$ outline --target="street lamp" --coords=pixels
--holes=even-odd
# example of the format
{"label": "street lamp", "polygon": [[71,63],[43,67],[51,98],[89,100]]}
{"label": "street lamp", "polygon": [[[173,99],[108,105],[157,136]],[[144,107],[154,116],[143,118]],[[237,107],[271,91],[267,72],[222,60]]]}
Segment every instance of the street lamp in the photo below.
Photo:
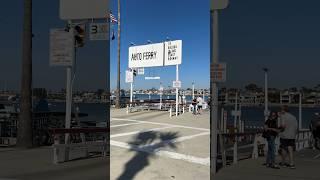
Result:
{"label": "street lamp", "polygon": [[265,76],[265,108],[264,112],[265,120],[267,120],[269,115],[268,104],[268,75],[269,69],[267,68],[263,68],[263,69]]}

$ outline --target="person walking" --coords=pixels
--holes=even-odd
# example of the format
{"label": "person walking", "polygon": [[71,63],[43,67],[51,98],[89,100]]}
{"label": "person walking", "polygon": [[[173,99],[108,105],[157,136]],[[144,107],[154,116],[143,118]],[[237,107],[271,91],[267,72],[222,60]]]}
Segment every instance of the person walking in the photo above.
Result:
{"label": "person walking", "polygon": [[279,166],[276,165],[275,160],[275,140],[279,132],[278,126],[277,120],[278,122],[278,116],[276,112],[272,112],[269,117],[267,121],[265,122],[264,131],[264,136],[266,139],[268,143],[268,149],[266,159],[266,166],[271,168],[278,169],[279,169]]}
{"label": "person walking", "polygon": [[[297,135],[298,125],[296,117],[289,113],[289,109],[286,105],[282,107],[280,114],[280,126],[281,130],[280,137],[280,152],[282,161],[279,165],[283,167],[288,167],[291,169],[295,169],[294,157],[293,152],[294,152],[296,135]],[[286,162],[286,158],[289,158],[289,164],[287,163]]]}

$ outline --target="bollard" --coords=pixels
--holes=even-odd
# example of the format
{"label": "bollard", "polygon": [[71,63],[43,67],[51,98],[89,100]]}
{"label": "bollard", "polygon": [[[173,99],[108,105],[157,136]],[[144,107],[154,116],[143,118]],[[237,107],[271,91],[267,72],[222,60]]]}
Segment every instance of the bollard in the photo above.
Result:
{"label": "bollard", "polygon": [[191,106],[189,106],[189,112],[191,112]]}
{"label": "bollard", "polygon": [[[233,164],[237,164],[238,158],[238,151],[237,153],[238,149],[237,144],[238,138],[236,134],[234,140],[233,155]],[[235,132],[236,133],[237,133],[236,129]]]}
{"label": "bollard", "polygon": [[169,112],[169,116],[171,119],[172,115],[172,107],[170,107]]}
{"label": "bollard", "polygon": [[252,159],[257,159],[259,155],[258,154],[258,145],[257,140],[258,142],[257,137],[257,135],[255,135],[254,140],[253,146]]}
{"label": "bollard", "polygon": [[129,114],[129,105],[127,105],[127,108],[126,113]]}
{"label": "bollard", "polygon": [[56,133],[54,136],[54,146],[53,152],[54,150],[53,154],[54,152],[53,162],[54,164],[58,164],[59,162],[58,157],[59,151],[57,147],[55,145],[59,145],[59,137]]}
{"label": "bollard", "polygon": [[185,113],[185,109],[183,105],[182,111],[183,109],[183,115]]}

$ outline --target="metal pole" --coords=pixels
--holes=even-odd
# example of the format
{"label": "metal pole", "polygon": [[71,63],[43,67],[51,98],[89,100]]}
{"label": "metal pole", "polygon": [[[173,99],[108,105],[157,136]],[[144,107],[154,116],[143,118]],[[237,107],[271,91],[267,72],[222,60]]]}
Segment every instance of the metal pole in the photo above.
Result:
{"label": "metal pole", "polygon": [[300,91],[299,96],[299,130],[303,129],[302,128],[302,95]]}
{"label": "metal pole", "polygon": [[235,100],[235,104],[234,113],[235,111],[234,118],[234,128],[236,131],[237,125],[237,115],[236,114],[238,110],[238,92],[236,92]]}
{"label": "metal pole", "polygon": [[194,96],[194,83],[192,83],[192,101],[195,97]]}
{"label": "metal pole", "polygon": [[[180,88],[176,87],[176,116],[178,116],[178,104],[179,104],[178,100],[179,96],[178,98],[179,89]],[[176,65],[176,81],[179,81],[179,65]]]}
{"label": "metal pole", "polygon": [[[66,85],[66,107],[65,124],[65,128],[68,129],[71,127],[71,117],[72,99],[72,66],[68,66],[66,72],[66,80],[67,78]],[[65,134],[65,144],[68,144],[69,140],[69,134]],[[72,23],[72,21],[68,21],[68,25],[69,24],[71,28],[72,26],[71,30],[73,30]],[[73,62],[75,62],[75,59],[73,59]]]}
{"label": "metal pole", "polygon": [[162,92],[163,86],[162,88],[162,83],[160,83],[160,90],[159,88],[160,92],[160,105],[159,109],[161,110],[162,106],[162,98],[163,90]]}
{"label": "metal pole", "polygon": [[120,21],[120,0],[118,0],[118,44],[117,49],[118,53],[117,56],[118,54],[117,63],[117,82],[116,99],[116,108],[120,108],[120,36],[121,32]]}
{"label": "metal pole", "polygon": [[131,82],[130,85],[130,108],[132,106],[133,98],[133,82]]}
{"label": "metal pole", "polygon": [[[217,156],[217,131],[218,111],[218,88],[217,83],[213,82],[212,75],[211,76],[211,82],[210,80],[211,86],[211,95],[212,99],[211,104],[212,102],[210,113],[210,129],[211,133],[210,146],[210,163],[211,161],[210,168],[210,176],[212,180],[214,178],[212,177],[216,174],[217,166],[216,168]],[[212,45],[211,57],[211,65],[215,63],[218,63],[218,52],[219,54],[218,47],[218,41],[219,43],[218,34],[218,10],[213,10],[212,12],[211,10],[212,17],[211,21],[214,21],[211,23],[212,33],[213,33],[211,41]]]}
{"label": "metal pole", "polygon": [[264,68],[265,74],[265,110],[264,112],[265,120],[269,119],[268,118],[268,69],[266,68]]}
{"label": "metal pole", "polygon": [[24,9],[23,26],[22,57],[22,62],[21,85],[21,89],[20,112],[20,116],[18,125],[17,140],[17,146],[24,148],[29,148],[33,146],[32,115],[32,104],[31,106],[32,98],[32,0],[24,0]]}

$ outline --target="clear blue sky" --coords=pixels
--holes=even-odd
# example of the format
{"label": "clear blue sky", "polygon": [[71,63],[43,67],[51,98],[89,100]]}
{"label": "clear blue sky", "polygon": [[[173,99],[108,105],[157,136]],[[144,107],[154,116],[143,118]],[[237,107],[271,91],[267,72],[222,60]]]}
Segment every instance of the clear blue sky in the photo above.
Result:
{"label": "clear blue sky", "polygon": [[[320,13],[318,9],[320,2],[316,0],[310,0],[306,2],[299,0],[230,0],[230,6],[220,13],[220,40],[221,60],[228,63],[228,80],[226,84],[229,87],[242,87],[251,81],[263,85],[263,73],[261,68],[266,66],[270,68],[270,86],[277,87],[306,86],[313,86],[319,84],[320,50]],[[183,59],[180,76],[184,87],[189,87],[194,80],[198,88],[209,87],[209,0],[163,0],[159,1],[143,0],[136,0],[132,1],[122,0],[122,6],[121,73],[122,88],[130,87],[124,83],[124,75],[128,60],[128,48],[131,41],[138,45],[145,44],[149,40],[156,42],[164,41],[167,36],[173,39],[183,39]],[[63,68],[49,67],[49,28],[64,27],[64,22],[58,17],[58,0],[52,1],[34,0],[33,19],[33,31],[36,36],[33,40],[34,86],[52,89],[60,89],[65,87],[65,72]],[[8,89],[18,89],[20,85],[22,20],[23,12],[23,1],[4,1],[0,8],[1,39],[0,48],[0,88],[2,89],[6,79]],[[96,89],[105,87],[106,74],[106,42],[91,42],[87,39],[85,47],[79,50],[76,82],[75,89]],[[145,81],[139,76],[135,88],[149,88],[154,87],[158,88],[160,81],[166,86],[170,85],[175,76],[174,66],[152,70],[146,70],[147,75],[159,75],[162,80]],[[115,88],[116,76],[116,49],[117,41],[113,40],[111,44],[111,87]],[[116,0],[112,0],[111,8],[114,14],[117,14]]]}
{"label": "clear blue sky", "polygon": [[[138,45],[147,44],[147,39],[155,43],[165,41],[167,36],[172,40],[180,39],[183,41],[182,64],[179,68],[180,72],[180,78],[183,88],[192,87],[192,81],[195,81],[197,87],[202,88],[209,87],[209,59],[210,55],[209,28],[209,1],[203,0],[202,1],[192,0],[183,1],[177,0],[163,0],[159,1],[141,0],[130,1],[122,0],[121,13],[121,27],[122,31],[121,36],[121,77],[122,87],[129,88],[129,84],[124,83],[125,79],[125,71],[128,67],[128,50],[131,41]],[[160,80],[145,80],[143,76],[137,76],[135,84],[135,88],[158,88],[161,81],[165,87],[172,86],[172,81],[175,80],[175,66],[165,66],[167,67],[145,68],[145,76],[160,76]],[[115,88],[117,53],[117,40],[111,41],[112,82],[111,86]],[[117,0],[112,0],[112,12],[117,15]],[[113,30],[118,31],[115,25]]]}

